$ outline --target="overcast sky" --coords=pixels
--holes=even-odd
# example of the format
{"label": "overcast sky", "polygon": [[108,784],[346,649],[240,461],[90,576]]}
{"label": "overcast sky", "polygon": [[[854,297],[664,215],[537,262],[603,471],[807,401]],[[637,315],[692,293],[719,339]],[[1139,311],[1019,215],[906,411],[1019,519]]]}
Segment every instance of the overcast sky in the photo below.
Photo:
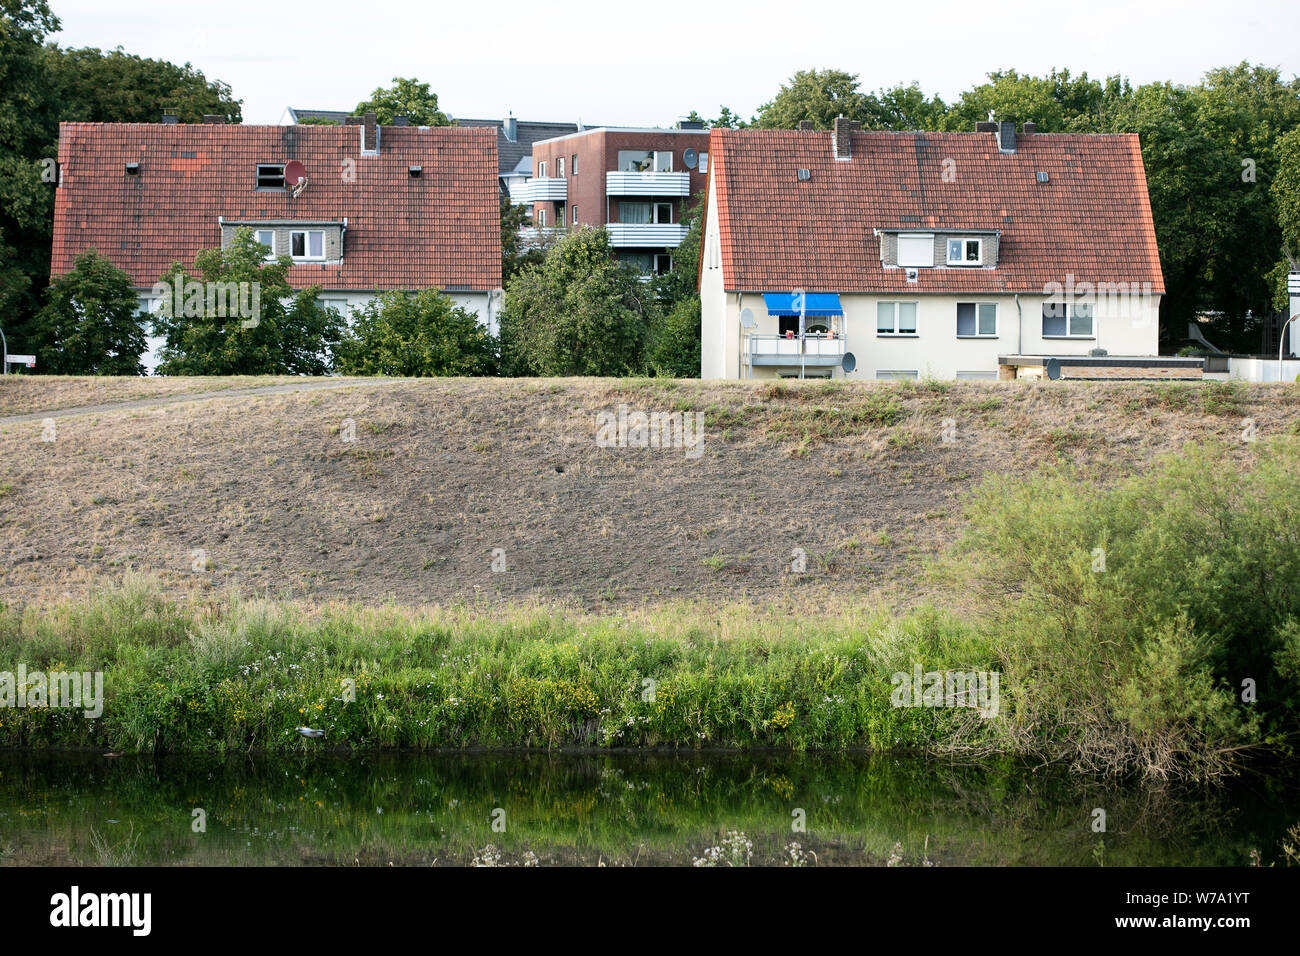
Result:
{"label": "overcast sky", "polygon": [[875,3],[870,0],[752,0],[748,2],[571,0],[423,3],[388,0],[228,0],[211,4],[163,0],[49,0],[65,29],[54,37],[63,46],[123,47],[128,52],[192,65],[232,86],[247,123],[275,123],[286,106],[348,110],[396,76],[417,76],[439,94],[441,109],[455,116],[497,118],[512,110],[518,118],[623,125],[669,125],[693,109],[712,117],[721,103],[747,117],[797,69],[834,67],[858,74],[865,89],[915,81],[949,101],[999,67],[1041,74],[1056,66],[1098,77],[1121,72],[1136,84],[1160,79],[1194,83],[1206,69],[1247,60],[1281,68],[1287,78],[1300,71],[1300,5],[1291,0],[1115,0],[1060,3],[1013,0],[909,0]]}

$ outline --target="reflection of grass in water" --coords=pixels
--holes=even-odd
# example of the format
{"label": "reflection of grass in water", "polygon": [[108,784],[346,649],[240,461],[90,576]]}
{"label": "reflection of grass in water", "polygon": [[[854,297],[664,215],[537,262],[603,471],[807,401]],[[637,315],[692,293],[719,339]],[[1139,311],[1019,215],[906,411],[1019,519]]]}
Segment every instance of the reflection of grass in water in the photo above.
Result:
{"label": "reflection of grass in water", "polygon": [[[1066,774],[1024,772],[1010,763],[973,768],[915,760],[810,757],[628,758],[601,756],[543,757],[515,754],[503,756],[317,758],[221,762],[213,759],[81,761],[60,757],[23,758],[1,768],[8,785],[0,799],[0,819],[13,823],[18,806],[44,806],[9,829],[20,848],[66,845],[74,858],[103,863],[108,852],[136,863],[384,865],[388,863],[467,865],[490,844],[499,849],[503,863],[520,864],[531,851],[543,864],[688,865],[735,830],[753,840],[753,865],[785,863],[791,841],[814,854],[818,865],[885,864],[894,856],[904,865],[1009,864],[1096,865],[1097,836],[1089,827],[1092,807],[1107,809],[1105,865],[1245,864],[1251,848],[1261,844],[1266,864],[1278,855],[1277,843],[1259,842],[1275,821],[1247,808],[1234,818],[1230,796],[1215,791],[1155,792],[1093,785]],[[99,819],[113,817],[132,827],[132,837],[110,847],[98,830],[84,846],[88,806]],[[190,832],[190,810],[207,810],[208,833]],[[807,812],[807,832],[793,832],[790,813],[797,807]],[[491,831],[491,813],[498,806],[506,811],[507,831]],[[27,850],[19,850],[19,862],[44,862]],[[1277,836],[1294,817],[1277,821]]]}
{"label": "reflection of grass in water", "polygon": [[119,842],[113,844],[104,834],[92,827],[88,835],[100,866],[129,866],[135,863],[140,835],[135,833],[134,823],[129,823],[127,835]]}

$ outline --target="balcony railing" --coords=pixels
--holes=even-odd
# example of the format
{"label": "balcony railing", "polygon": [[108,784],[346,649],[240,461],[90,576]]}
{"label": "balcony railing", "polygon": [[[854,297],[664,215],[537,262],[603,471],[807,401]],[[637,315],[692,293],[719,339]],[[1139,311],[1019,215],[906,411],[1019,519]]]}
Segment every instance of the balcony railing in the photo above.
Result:
{"label": "balcony railing", "polygon": [[797,336],[751,334],[747,336],[746,357],[749,365],[782,366],[798,366],[802,363],[810,367],[840,365],[845,351],[845,337],[840,333],[807,333],[802,345]]}
{"label": "balcony railing", "polygon": [[690,174],[686,172],[632,172],[606,171],[606,194],[612,196],[652,196],[687,197],[690,193]]}
{"label": "balcony railing", "polygon": [[514,187],[511,198],[516,202],[527,203],[542,201],[567,201],[567,179],[556,177],[534,178]]}
{"label": "balcony railing", "polygon": [[606,226],[612,247],[675,248],[684,240],[688,227],[683,224],[646,224],[608,223]]}

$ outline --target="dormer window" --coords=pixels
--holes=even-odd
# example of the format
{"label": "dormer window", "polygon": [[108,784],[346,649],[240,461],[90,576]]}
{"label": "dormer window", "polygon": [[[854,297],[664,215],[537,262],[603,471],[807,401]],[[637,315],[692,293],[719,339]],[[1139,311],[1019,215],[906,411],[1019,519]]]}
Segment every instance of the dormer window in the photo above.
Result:
{"label": "dormer window", "polygon": [[324,258],[324,232],[315,230],[290,231],[290,250],[292,258],[296,260],[320,260]]}
{"label": "dormer window", "polygon": [[255,237],[258,242],[266,247],[266,252],[265,259],[270,261],[275,259],[274,246],[274,231],[269,229],[260,229],[255,232]]}
{"label": "dormer window", "polygon": [[983,244],[982,239],[963,238],[952,238],[947,241],[947,264],[951,266],[982,266],[983,260],[982,248]]}
{"label": "dormer window", "polygon": [[934,234],[898,234],[897,241],[897,264],[901,267],[932,267],[934,263]]}
{"label": "dormer window", "polygon": [[259,164],[256,168],[256,189],[285,189],[285,168],[283,164]]}

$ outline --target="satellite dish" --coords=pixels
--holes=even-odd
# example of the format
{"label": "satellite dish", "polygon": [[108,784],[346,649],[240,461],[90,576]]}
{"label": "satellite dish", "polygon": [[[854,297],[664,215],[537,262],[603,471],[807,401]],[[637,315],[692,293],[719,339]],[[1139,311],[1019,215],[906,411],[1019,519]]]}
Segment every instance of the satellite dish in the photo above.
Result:
{"label": "satellite dish", "polygon": [[842,358],[841,365],[843,371],[847,373],[853,372],[856,367],[856,356],[851,352],[845,352]]}
{"label": "satellite dish", "polygon": [[750,308],[744,308],[740,315],[740,322],[743,328],[750,329],[755,327],[756,323],[753,312]]}
{"label": "satellite dish", "polygon": [[306,170],[303,163],[297,160],[293,160],[286,163],[284,170],[284,177],[286,186],[292,187],[298,185],[299,182],[306,178]]}
{"label": "satellite dish", "polygon": [[1054,381],[1059,379],[1061,375],[1061,366],[1058,358],[1049,358],[1045,364],[1045,373],[1048,379]]}
{"label": "satellite dish", "polygon": [[683,158],[684,163],[688,169],[696,169],[698,161],[698,155],[695,149],[688,148],[684,151]]}

